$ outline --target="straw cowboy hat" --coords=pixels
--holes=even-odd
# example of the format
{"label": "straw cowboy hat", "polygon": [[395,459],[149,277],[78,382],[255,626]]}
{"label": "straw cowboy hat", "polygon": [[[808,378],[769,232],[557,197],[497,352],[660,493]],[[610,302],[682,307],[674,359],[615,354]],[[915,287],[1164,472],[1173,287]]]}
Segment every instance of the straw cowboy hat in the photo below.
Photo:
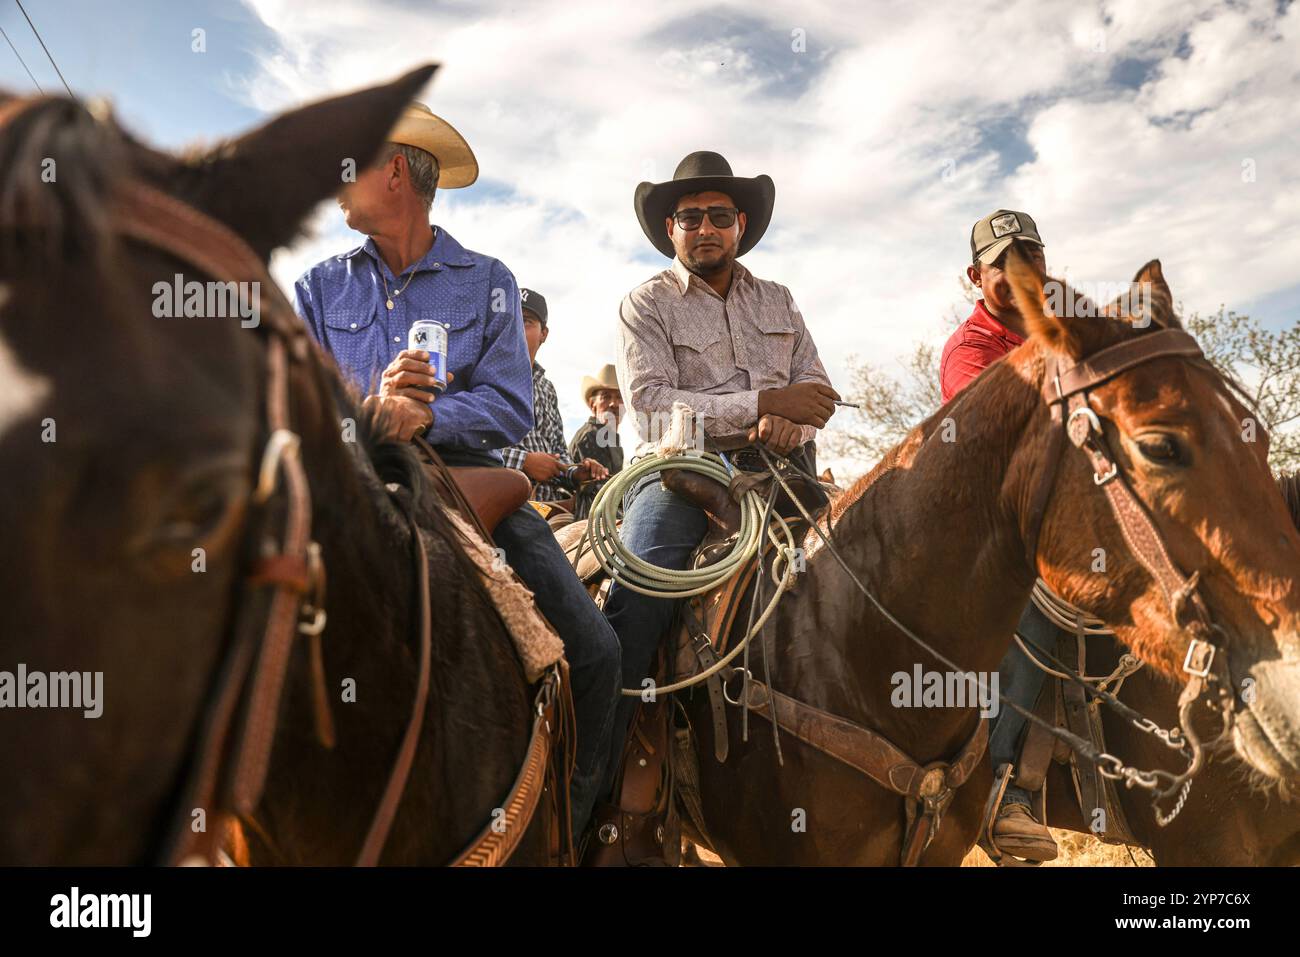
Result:
{"label": "straw cowboy hat", "polygon": [[590,394],[594,391],[605,389],[619,390],[615,367],[613,364],[605,364],[596,377],[584,376],[581,385],[584,404],[588,401]]}
{"label": "straw cowboy hat", "polygon": [[736,256],[743,255],[755,246],[769,225],[774,203],[775,188],[772,179],[765,174],[751,178],[735,177],[727,160],[718,153],[707,151],[697,151],[685,157],[677,167],[672,180],[656,184],[642,182],[635,188],[634,205],[643,232],[659,252],[671,258],[676,254],[665,228],[665,220],[672,215],[678,200],[685,194],[708,191],[726,192],[747,218],[745,232],[739,243]]}
{"label": "straw cowboy hat", "polygon": [[446,121],[434,114],[425,104],[413,101],[407,108],[388,137],[388,141],[418,148],[430,153],[437,159],[439,168],[437,186],[440,190],[465,187],[474,183],[478,176],[478,163],[469,145],[459,132]]}

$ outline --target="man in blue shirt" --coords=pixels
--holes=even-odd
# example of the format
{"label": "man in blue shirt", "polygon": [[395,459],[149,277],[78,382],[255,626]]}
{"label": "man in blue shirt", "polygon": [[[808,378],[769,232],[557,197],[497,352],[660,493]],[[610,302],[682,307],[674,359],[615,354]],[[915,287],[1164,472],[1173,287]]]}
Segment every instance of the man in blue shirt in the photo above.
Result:
{"label": "man in blue shirt", "polygon": [[[314,265],[295,284],[297,310],[316,338],[334,358],[346,378],[361,390],[367,408],[378,406],[399,440],[423,434],[449,465],[503,465],[499,449],[517,443],[534,426],[532,368],[522,323],[520,293],[512,273],[498,260],[465,249],[443,229],[429,226],[429,214],[436,189],[469,186],[477,177],[477,162],[461,135],[421,104],[411,105],[376,163],[345,185],[338,199],[350,227],[369,236],[362,246]],[[498,523],[493,538],[564,642],[577,718],[577,764],[571,788],[574,832],[580,835],[590,815],[605,768],[621,672],[619,644],[612,629],[580,583],[545,521],[531,506],[524,506]],[[419,319],[440,321],[447,329],[449,385],[435,400],[426,353],[406,350],[410,326]]]}

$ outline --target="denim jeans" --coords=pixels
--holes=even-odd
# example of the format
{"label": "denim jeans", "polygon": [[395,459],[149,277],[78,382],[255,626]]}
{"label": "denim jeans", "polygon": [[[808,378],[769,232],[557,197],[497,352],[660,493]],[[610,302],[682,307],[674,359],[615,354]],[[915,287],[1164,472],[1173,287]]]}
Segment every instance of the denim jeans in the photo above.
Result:
{"label": "denim jeans", "polygon": [[[702,510],[661,486],[657,472],[640,479],[624,498],[624,516],[620,534],[623,545],[639,558],[659,566],[674,569],[686,569],[691,554],[706,534],[707,520]],[[649,676],[653,661],[663,635],[671,624],[680,600],[646,596],[615,583],[611,587],[605,606],[605,615],[616,634],[622,650],[622,687],[639,689],[643,680]],[[640,699],[633,697],[619,697],[615,719],[603,792],[612,789],[625,736]]]}
{"label": "denim jeans", "polygon": [[[1032,711],[1047,675],[1029,660],[1014,642],[999,665],[1000,689],[1005,696],[1027,710]],[[994,771],[1003,763],[1015,763],[1028,720],[1003,703],[992,722],[988,747]],[[1031,601],[1022,614],[1017,630],[1026,643],[1054,654],[1058,629]],[[1008,786],[1003,803],[1022,803],[1030,807],[1030,796],[1025,790],[1012,784]]]}
{"label": "denim jeans", "polygon": [[619,643],[611,626],[578,579],[545,519],[528,504],[501,520],[492,536],[521,580],[534,592],[536,603],[562,639],[569,668],[577,725],[576,765],[571,786],[572,817],[575,835],[580,835],[591,814],[604,779],[621,673]]}

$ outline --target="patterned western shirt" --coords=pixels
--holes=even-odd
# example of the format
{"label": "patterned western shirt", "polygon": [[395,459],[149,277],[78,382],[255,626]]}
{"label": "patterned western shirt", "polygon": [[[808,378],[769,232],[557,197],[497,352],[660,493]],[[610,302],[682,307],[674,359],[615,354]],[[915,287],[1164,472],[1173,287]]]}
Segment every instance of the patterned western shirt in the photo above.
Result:
{"label": "patterned western shirt", "polygon": [[523,330],[519,290],[512,274],[500,261],[465,249],[443,229],[437,229],[430,251],[398,277],[393,275],[369,237],[362,246],[312,266],[295,284],[296,308],[316,339],[332,355],[345,377],[365,393],[376,394],[383,369],[407,346],[409,329],[417,319],[440,321],[448,330],[447,368],[455,378],[433,404],[434,420],[425,436],[431,444],[444,448],[469,449],[499,459],[498,449],[519,441],[533,425],[533,394],[527,345]]}
{"label": "patterned western shirt", "polygon": [[534,483],[533,498],[542,501],[551,501],[569,497],[573,492],[571,473],[574,466],[564,442],[563,424],[558,407],[557,395],[542,366],[533,362],[533,397],[536,423],[520,442],[502,450],[503,461],[507,467],[522,470],[526,455],[530,452],[556,453],[565,470],[546,483]]}
{"label": "patterned western shirt", "polygon": [[[670,267],[627,294],[620,307],[617,377],[635,417],[639,437],[638,456],[653,450],[655,437],[663,435],[675,401],[690,406],[707,436],[723,451],[748,445],[747,431],[757,423],[758,391],[810,381],[830,384],[811,337],[787,287],[756,277],[739,263],[735,263],[732,283],[725,300],[675,258]],[[817,429],[804,425],[802,441],[814,439]]]}

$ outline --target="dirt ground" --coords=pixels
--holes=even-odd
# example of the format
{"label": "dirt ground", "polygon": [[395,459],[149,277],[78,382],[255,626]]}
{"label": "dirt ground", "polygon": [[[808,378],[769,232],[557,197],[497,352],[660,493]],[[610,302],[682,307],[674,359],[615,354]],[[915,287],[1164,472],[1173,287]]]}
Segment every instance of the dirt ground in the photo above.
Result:
{"label": "dirt ground", "polygon": [[[1061,851],[1057,859],[1044,865],[1050,867],[1073,866],[1096,867],[1147,867],[1154,865],[1146,851],[1134,849],[1131,854],[1122,846],[1107,845],[1089,836],[1066,830],[1051,829]],[[992,863],[980,849],[975,848],[964,858],[961,867],[993,867]],[[705,866],[722,866],[721,858],[702,848],[697,848],[701,864]]]}
{"label": "dirt ground", "polygon": [[[1153,866],[1152,858],[1142,849],[1133,849],[1132,854],[1123,846],[1107,845],[1090,836],[1071,831],[1052,828],[1052,833],[1060,849],[1060,854],[1056,860],[1042,865],[1048,867],[1067,867],[1074,866],[1097,867],[1146,867]],[[961,866],[966,867],[990,867],[995,866],[978,847],[967,854]]]}

